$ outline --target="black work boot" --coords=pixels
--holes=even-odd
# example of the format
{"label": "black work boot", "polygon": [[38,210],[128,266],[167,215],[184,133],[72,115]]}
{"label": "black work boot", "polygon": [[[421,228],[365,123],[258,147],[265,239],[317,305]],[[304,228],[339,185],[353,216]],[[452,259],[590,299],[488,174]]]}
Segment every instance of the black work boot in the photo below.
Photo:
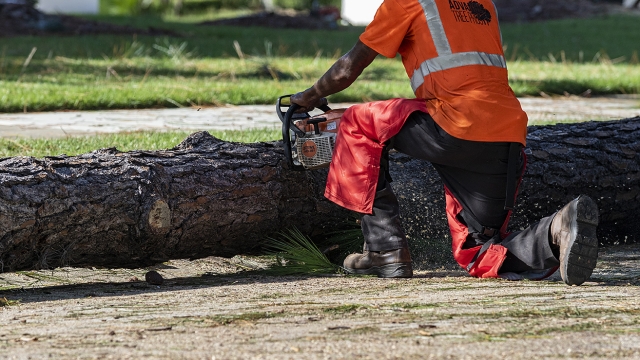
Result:
{"label": "black work boot", "polygon": [[569,203],[556,213],[552,221],[550,229],[552,247],[556,245],[556,250],[559,250],[560,272],[562,280],[569,285],[579,285],[589,279],[596,265],[598,253],[598,243],[596,235],[596,230],[598,223],[598,209],[596,203],[588,196],[582,195]]}
{"label": "black work boot", "polygon": [[365,245],[364,254],[350,254],[344,261],[343,266],[346,272],[351,274],[370,275],[376,275],[383,278],[409,278],[413,275],[410,252],[408,248],[404,247],[399,249],[383,251],[368,251]]}

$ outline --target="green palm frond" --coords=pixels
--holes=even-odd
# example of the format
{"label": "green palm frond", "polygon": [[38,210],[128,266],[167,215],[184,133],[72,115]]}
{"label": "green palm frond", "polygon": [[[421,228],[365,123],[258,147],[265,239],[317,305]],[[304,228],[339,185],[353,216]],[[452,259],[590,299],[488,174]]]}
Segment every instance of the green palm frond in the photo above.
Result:
{"label": "green palm frond", "polygon": [[333,231],[326,233],[321,239],[317,239],[316,242],[321,250],[334,262],[341,263],[348,254],[361,251],[364,241],[364,237],[361,228],[360,222],[354,218],[350,218]]}
{"label": "green palm frond", "polygon": [[327,248],[334,247],[338,247],[342,250],[352,251],[361,249],[363,244],[364,239],[362,231],[359,227],[352,229],[345,229],[327,233],[326,238],[319,243],[321,247],[326,246]]}
{"label": "green palm frond", "polygon": [[312,274],[334,274],[340,272],[340,267],[330,261],[324,253],[306,236],[296,228],[280,233],[278,238],[269,238],[265,246],[267,254],[275,255],[276,259],[276,263],[265,271],[270,274],[277,275]]}

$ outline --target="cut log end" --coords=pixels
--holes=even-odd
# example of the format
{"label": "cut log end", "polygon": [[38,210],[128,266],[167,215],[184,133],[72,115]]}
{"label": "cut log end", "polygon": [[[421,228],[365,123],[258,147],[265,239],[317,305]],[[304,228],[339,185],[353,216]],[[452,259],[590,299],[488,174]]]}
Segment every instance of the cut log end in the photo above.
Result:
{"label": "cut log end", "polygon": [[148,218],[148,222],[151,229],[156,233],[166,234],[170,230],[171,226],[171,212],[168,203],[162,200],[157,200],[152,206],[149,212]]}

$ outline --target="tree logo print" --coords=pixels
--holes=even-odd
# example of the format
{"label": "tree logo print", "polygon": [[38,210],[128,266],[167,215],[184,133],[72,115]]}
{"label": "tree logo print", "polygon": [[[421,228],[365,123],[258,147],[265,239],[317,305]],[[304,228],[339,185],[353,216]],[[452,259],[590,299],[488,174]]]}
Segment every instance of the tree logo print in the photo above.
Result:
{"label": "tree logo print", "polygon": [[472,13],[477,20],[482,21],[490,22],[492,18],[490,13],[483,5],[476,1],[470,1],[468,4],[470,12]]}

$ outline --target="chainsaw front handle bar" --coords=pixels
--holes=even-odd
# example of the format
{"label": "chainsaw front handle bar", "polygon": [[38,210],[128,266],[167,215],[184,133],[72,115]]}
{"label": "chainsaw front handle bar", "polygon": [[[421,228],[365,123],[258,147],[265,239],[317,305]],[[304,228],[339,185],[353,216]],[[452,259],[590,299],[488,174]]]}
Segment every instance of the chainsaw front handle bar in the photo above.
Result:
{"label": "chainsaw front handle bar", "polygon": [[[291,95],[285,95],[278,98],[276,106],[276,111],[279,118],[283,124],[283,138],[285,135],[284,131],[285,129],[293,131],[298,137],[305,137],[306,133],[293,124],[292,120],[296,112],[303,107],[289,101],[283,102],[284,99],[290,99]],[[328,105],[324,104],[318,107],[318,108],[324,112],[331,110],[331,109]],[[305,119],[306,118],[310,117],[309,113],[304,115]],[[286,112],[282,108],[288,108]]]}
{"label": "chainsaw front handle bar", "polygon": [[[297,137],[302,138],[306,137],[306,132],[296,126],[295,125],[292,120],[297,111],[303,107],[291,102],[290,99],[291,95],[285,95],[278,98],[276,106],[276,112],[282,123],[282,131],[283,143],[285,150],[285,155],[290,167],[294,170],[305,170],[303,166],[294,164],[291,149],[292,151],[291,136],[289,131],[293,131]],[[329,106],[324,104],[318,107],[321,110],[325,112],[331,110]],[[310,118],[310,114],[306,113],[301,117],[306,118]],[[283,99],[289,99],[288,101],[284,102]],[[289,108],[284,112],[283,108]]]}
{"label": "chainsaw front handle bar", "polygon": [[[277,102],[276,111],[283,125],[282,132],[283,130],[283,138],[288,136],[288,130],[293,131],[297,136],[301,137],[305,137],[305,132],[295,126],[292,121],[293,116],[297,110],[301,108],[300,106],[294,103],[288,102],[288,104],[283,103],[282,99],[286,99],[291,97],[291,95],[286,95],[278,98]],[[286,112],[282,108],[288,108]]]}

